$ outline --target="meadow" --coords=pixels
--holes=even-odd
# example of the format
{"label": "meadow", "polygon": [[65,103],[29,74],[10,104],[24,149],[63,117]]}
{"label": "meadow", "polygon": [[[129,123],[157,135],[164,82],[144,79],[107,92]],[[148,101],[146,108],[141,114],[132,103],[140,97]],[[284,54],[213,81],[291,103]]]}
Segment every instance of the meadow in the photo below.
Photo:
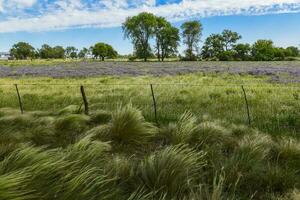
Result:
{"label": "meadow", "polygon": [[[30,77],[0,78],[0,199],[14,200],[41,199],[163,199],[205,199],[209,200],[230,199],[245,199],[296,200],[300,198],[300,83],[293,81],[288,83],[274,82],[273,76],[244,73],[197,72],[191,74],[156,76],[145,75],[133,77],[129,75],[117,76],[55,78],[45,77]],[[84,114],[80,89],[81,84],[84,87],[89,104],[89,115]],[[20,113],[18,100],[14,83],[18,85],[25,114]],[[157,120],[156,122],[150,84],[152,84],[157,108]],[[244,93],[241,86],[244,87],[249,106],[251,124],[249,125]],[[289,75],[284,73],[277,76],[286,80]]]}

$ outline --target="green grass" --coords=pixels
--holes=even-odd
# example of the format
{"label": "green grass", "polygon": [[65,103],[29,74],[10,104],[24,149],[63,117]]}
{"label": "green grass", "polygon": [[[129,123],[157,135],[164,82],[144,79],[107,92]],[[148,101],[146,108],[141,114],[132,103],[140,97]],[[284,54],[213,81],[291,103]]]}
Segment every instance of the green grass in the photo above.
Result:
{"label": "green grass", "polygon": [[[127,200],[147,199],[176,200],[200,199],[209,200],[234,199],[238,200],[259,199],[282,200],[299,198],[300,182],[300,102],[298,97],[300,93],[299,84],[277,84],[269,82],[268,77],[255,77],[246,75],[212,74],[191,74],[191,75],[156,77],[109,77],[70,79],[36,78],[0,79],[0,199],[13,200],[30,200],[34,199],[51,200],[55,199],[68,200],[94,200],[98,199]],[[84,85],[89,104],[89,116],[85,115],[80,92],[80,85]],[[241,85],[245,87],[249,102],[252,125],[248,127],[245,103]],[[14,83],[18,84],[24,106],[25,114],[20,114]],[[150,83],[154,83],[154,91],[157,102],[158,125],[155,121]]]}
{"label": "green grass", "polygon": [[185,111],[189,111],[197,117],[206,117],[214,119],[218,119],[237,124],[247,124],[248,122],[244,97],[240,85],[244,85],[247,95],[249,103],[252,126],[270,134],[295,135],[300,131],[300,123],[299,119],[300,105],[299,97],[300,93],[299,84],[277,84],[269,82],[267,77],[256,77],[248,75],[211,74],[207,75],[199,74],[159,77],[110,77],[73,79],[31,78],[9,79],[5,78],[0,80],[0,107],[9,107],[18,108],[18,101],[16,97],[16,93],[13,83],[19,84],[19,88],[25,111],[47,111],[60,110],[71,105],[68,109],[75,109],[74,112],[79,110],[82,100],[79,88],[81,84],[85,86],[86,93],[92,113],[101,110],[110,110],[117,107],[121,103],[126,104],[130,103],[141,110],[146,119],[150,121],[154,121],[153,103],[149,84],[154,82],[154,91],[157,102],[157,110],[158,118],[161,123],[167,123],[178,119]]}
{"label": "green grass", "polygon": [[[20,67],[23,66],[53,66],[61,64],[70,64],[84,61],[87,62],[102,62],[101,60],[87,59],[71,59],[67,58],[69,59],[40,59],[16,60],[0,60],[0,66]],[[126,58],[117,58],[115,59],[107,59],[104,61],[113,62],[126,62],[129,60]],[[168,62],[179,61],[179,59],[177,58],[169,58],[164,61]],[[152,58],[147,61],[151,62],[158,62],[157,58]],[[143,62],[143,59],[136,59],[135,62]]]}
{"label": "green grass", "polygon": [[76,60],[72,59],[35,59],[31,60],[29,59],[27,60],[0,60],[0,66],[9,66],[13,67],[26,66],[43,66],[41,65],[50,66],[60,64],[65,64],[77,62],[83,61],[80,59]]}
{"label": "green grass", "polygon": [[300,176],[299,172],[300,164],[300,140],[289,136],[282,137],[266,134],[254,129],[241,125],[237,125],[219,120],[197,117],[189,113],[184,113],[179,119],[159,127],[147,121],[139,110],[130,105],[125,105],[111,111],[106,111],[105,115],[111,115],[110,120],[106,117],[96,121],[83,114],[72,114],[65,112],[59,112],[55,111],[47,113],[28,112],[24,115],[19,114],[13,109],[0,109],[1,114],[0,145],[0,199],[12,200],[19,199],[65,199],[117,199],[207,199],[211,200],[228,199],[280,199],[297,198],[300,187]]}

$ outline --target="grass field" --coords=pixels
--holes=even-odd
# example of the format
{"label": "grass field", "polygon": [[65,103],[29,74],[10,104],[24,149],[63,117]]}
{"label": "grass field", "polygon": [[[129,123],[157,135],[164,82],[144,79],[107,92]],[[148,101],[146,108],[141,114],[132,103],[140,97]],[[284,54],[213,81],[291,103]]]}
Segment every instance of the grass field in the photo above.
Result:
{"label": "grass field", "polygon": [[[1,78],[0,86],[0,199],[16,200],[29,199],[164,199],[206,199],[210,200],[229,199],[300,199],[300,84],[296,82],[286,83],[274,82],[270,76],[261,76],[248,74],[210,73],[199,73],[157,77],[149,76],[112,76],[81,78],[51,78],[35,77]],[[82,100],[79,87],[84,86],[89,104],[89,116],[83,114]],[[21,116],[14,83],[18,85],[25,112]],[[249,104],[251,123],[249,127],[242,85],[244,86]],[[153,84],[154,94],[156,99],[158,124],[155,119],[150,84]]]}

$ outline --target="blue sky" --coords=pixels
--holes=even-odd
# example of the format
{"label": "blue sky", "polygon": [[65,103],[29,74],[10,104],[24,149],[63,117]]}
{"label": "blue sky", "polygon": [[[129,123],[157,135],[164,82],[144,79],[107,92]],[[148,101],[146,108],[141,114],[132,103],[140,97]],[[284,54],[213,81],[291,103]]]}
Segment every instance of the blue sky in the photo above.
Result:
{"label": "blue sky", "polygon": [[197,19],[201,21],[204,27],[203,36],[203,41],[209,34],[221,32],[224,29],[230,29],[239,32],[244,38],[240,41],[251,43],[258,39],[271,39],[279,46],[288,46],[293,45],[298,46],[300,43],[300,0],[245,0],[241,1],[235,0],[0,0],[0,51],[6,51],[10,49],[11,45],[19,41],[25,41],[31,43],[34,47],[39,48],[42,44],[47,43],[51,45],[76,46],[77,48],[88,47],[97,42],[106,42],[111,44],[122,54],[132,53],[132,46],[128,40],[124,40],[122,30],[120,26],[127,16],[131,16],[143,11],[147,11],[165,17],[178,27],[186,20]]}

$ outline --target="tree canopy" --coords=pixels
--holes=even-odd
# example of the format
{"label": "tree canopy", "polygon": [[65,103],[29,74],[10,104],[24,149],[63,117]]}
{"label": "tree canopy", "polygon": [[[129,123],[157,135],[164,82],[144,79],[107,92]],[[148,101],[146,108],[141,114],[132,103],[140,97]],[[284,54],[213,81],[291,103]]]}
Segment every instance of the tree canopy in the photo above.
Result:
{"label": "tree canopy", "polygon": [[34,47],[33,47],[29,44],[25,42],[20,42],[18,43],[13,45],[13,46],[10,50],[10,55],[15,58],[18,59],[22,59],[33,58],[35,55],[35,51]]}
{"label": "tree canopy", "polygon": [[122,26],[124,32],[124,36],[132,41],[133,44],[136,52],[137,50],[139,55],[140,54],[144,60],[145,61],[147,61],[147,59],[151,53],[151,47],[149,43],[150,38],[154,36],[155,32],[155,28],[157,23],[156,16],[150,13],[144,12],[136,16],[130,17],[128,17]]}
{"label": "tree canopy", "polygon": [[182,36],[184,40],[182,41],[187,45],[187,49],[185,51],[187,61],[188,60],[194,60],[196,59],[196,55],[199,51],[199,43],[201,39],[202,33],[203,27],[202,29],[202,24],[198,21],[188,21],[181,25],[182,31]]}
{"label": "tree canopy", "polygon": [[159,61],[164,61],[165,58],[177,52],[177,48],[179,45],[180,38],[179,34],[179,30],[175,27],[172,26],[165,18],[159,17],[158,16],[155,29],[156,47],[157,56]]}
{"label": "tree canopy", "polygon": [[40,58],[45,59],[49,59],[53,58],[55,59],[64,58],[65,56],[65,51],[63,47],[62,46],[58,46],[52,47],[47,44],[44,44],[39,51],[39,54]]}
{"label": "tree canopy", "polygon": [[112,58],[116,57],[118,55],[117,51],[115,51],[111,45],[104,43],[98,43],[96,44],[91,48],[92,50],[92,54],[93,54],[95,58],[101,58],[103,62],[107,57]]}

